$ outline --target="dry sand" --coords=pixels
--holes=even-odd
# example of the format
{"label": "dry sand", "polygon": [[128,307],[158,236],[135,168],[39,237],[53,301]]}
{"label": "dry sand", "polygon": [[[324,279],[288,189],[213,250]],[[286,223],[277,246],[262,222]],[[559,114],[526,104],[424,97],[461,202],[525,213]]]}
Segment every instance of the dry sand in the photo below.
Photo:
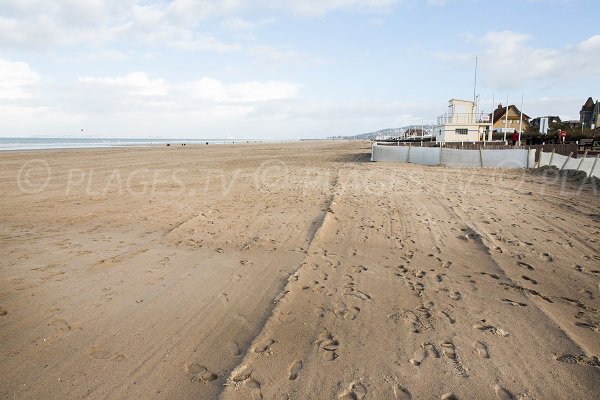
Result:
{"label": "dry sand", "polygon": [[593,399],[600,391],[600,202],[596,187],[517,171],[465,170],[413,165],[369,163],[369,143],[309,143],[24,152],[0,154],[1,259],[0,264],[0,397],[11,399],[212,399],[450,399]]}

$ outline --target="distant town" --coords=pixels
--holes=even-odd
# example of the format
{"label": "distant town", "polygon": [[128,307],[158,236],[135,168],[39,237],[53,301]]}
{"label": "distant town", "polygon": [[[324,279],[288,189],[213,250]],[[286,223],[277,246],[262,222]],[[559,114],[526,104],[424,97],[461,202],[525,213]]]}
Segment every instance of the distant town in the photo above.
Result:
{"label": "distant town", "polygon": [[589,97],[581,107],[579,120],[563,120],[557,115],[548,115],[532,117],[520,111],[518,107],[514,104],[506,106],[499,103],[493,113],[483,113],[477,111],[477,103],[473,101],[456,99],[450,99],[446,112],[438,117],[436,123],[430,124],[409,125],[401,128],[384,129],[377,131],[351,136],[334,136],[329,139],[353,139],[399,141],[476,142],[495,141],[516,142],[523,145],[537,144],[570,143],[583,141],[592,147],[600,145],[600,101]]}

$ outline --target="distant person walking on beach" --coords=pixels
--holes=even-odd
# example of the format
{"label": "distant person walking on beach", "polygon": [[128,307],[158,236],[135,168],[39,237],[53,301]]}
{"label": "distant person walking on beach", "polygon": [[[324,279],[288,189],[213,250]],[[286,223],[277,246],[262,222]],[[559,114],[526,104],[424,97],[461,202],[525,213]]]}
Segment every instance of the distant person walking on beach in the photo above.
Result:
{"label": "distant person walking on beach", "polygon": [[518,140],[518,134],[516,130],[517,129],[515,129],[512,135],[512,145],[515,146]]}

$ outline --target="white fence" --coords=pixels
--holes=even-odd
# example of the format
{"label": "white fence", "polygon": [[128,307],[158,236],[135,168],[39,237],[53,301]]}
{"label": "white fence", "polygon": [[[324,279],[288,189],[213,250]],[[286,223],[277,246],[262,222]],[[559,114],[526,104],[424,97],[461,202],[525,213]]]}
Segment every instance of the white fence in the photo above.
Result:
{"label": "white fence", "polygon": [[534,166],[535,161],[535,150],[522,149],[490,150],[483,149],[477,150],[451,149],[442,147],[423,147],[378,145],[375,142],[372,147],[371,161],[395,162],[412,163],[430,165],[439,165],[457,167],[480,167],[503,168],[529,168]]}
{"label": "white fence", "polygon": [[547,166],[554,166],[562,170],[571,170],[584,171],[588,177],[594,176],[595,177],[600,178],[600,162],[599,157],[591,158],[584,157],[579,159],[554,153],[550,153],[542,152],[540,156],[538,167]]}

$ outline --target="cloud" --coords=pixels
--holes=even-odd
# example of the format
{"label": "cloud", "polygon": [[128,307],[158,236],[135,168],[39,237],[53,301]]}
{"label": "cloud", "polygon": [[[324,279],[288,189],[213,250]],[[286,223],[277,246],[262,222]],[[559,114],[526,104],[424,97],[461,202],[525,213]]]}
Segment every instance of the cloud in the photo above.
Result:
{"label": "cloud", "polygon": [[247,48],[247,53],[253,58],[252,65],[272,66],[278,64],[285,64],[287,63],[309,65],[322,65],[326,61],[299,51],[288,49],[284,49],[272,46],[262,45],[252,45]]}
{"label": "cloud", "polygon": [[162,79],[150,79],[146,73],[142,72],[133,72],[124,76],[116,77],[79,77],[78,82],[86,84],[90,84],[110,86],[123,89],[129,94],[145,96],[157,96],[166,95],[169,90],[167,83]]}
{"label": "cloud", "polygon": [[466,65],[473,62],[475,56],[479,54],[479,63],[482,80],[488,86],[497,90],[513,90],[529,82],[539,82],[552,83],[573,81],[600,74],[600,35],[595,35],[588,38],[579,43],[553,48],[537,48],[530,44],[533,39],[531,35],[510,31],[489,32],[474,42],[480,47],[479,51],[473,53],[445,52],[436,54],[436,58],[445,61],[450,61],[460,65]]}
{"label": "cloud", "polygon": [[23,48],[41,48],[53,45],[70,45],[87,42],[103,40],[114,34],[114,29],[127,20],[127,12],[129,8],[128,2],[93,0],[86,1],[70,0],[65,0],[51,4],[42,0],[5,0],[2,5],[3,15],[0,19],[0,46]]}
{"label": "cloud", "polygon": [[202,1],[180,0],[165,1],[125,0],[64,0],[50,4],[45,0],[4,0],[0,20],[0,46],[37,49],[53,46],[72,46],[84,43],[91,44],[102,44],[115,41],[130,42],[143,42],[154,45],[158,43],[184,50],[231,51],[238,50],[240,45],[225,43],[203,29],[205,24],[222,18],[222,27],[231,30],[243,31],[268,23],[270,19],[254,22],[242,18],[241,14],[259,9],[269,11],[285,11],[308,17],[320,16],[335,11],[372,12],[386,12],[391,10],[400,0],[296,0],[285,2],[270,0],[206,0]]}
{"label": "cloud", "polygon": [[27,88],[40,82],[41,77],[38,73],[31,69],[27,63],[21,62],[16,62],[0,59],[0,98],[5,99],[18,99],[31,97],[27,90]]}
{"label": "cloud", "polygon": [[244,31],[253,29],[258,25],[255,23],[239,17],[235,16],[233,17],[229,17],[222,21],[221,25],[227,29],[234,31]]}
{"label": "cloud", "polygon": [[187,29],[183,29],[172,26],[166,26],[160,29],[157,29],[146,32],[141,32],[137,34],[138,39],[150,46],[156,46],[156,44],[160,44],[180,50],[185,51],[193,51],[197,50],[210,51],[221,53],[236,51],[241,50],[241,45],[234,43],[225,43],[213,36],[208,34]]}
{"label": "cloud", "polygon": [[255,81],[239,83],[225,84],[215,79],[205,77],[199,80],[184,83],[178,86],[180,89],[193,97],[213,101],[217,103],[222,103],[261,102],[293,98],[297,95],[301,85],[285,82],[271,81],[263,82]]}
{"label": "cloud", "polygon": [[152,79],[144,72],[133,72],[123,76],[111,77],[79,77],[77,81],[81,84],[111,87],[120,92],[135,96],[165,96],[171,94],[173,102],[184,103],[200,100],[216,104],[254,102],[261,102],[293,98],[298,94],[301,86],[290,82],[272,81],[254,81],[234,83],[224,83],[214,78],[204,77],[198,80],[175,83],[170,83],[162,79]]}
{"label": "cloud", "polygon": [[89,53],[83,56],[83,60],[91,62],[102,61],[121,61],[131,59],[132,57],[131,55],[120,51],[114,50],[105,50],[101,51]]}
{"label": "cloud", "polygon": [[47,48],[53,46],[72,46],[82,44],[102,45],[108,42],[142,43],[154,46],[158,44],[185,50],[227,51],[236,50],[238,46],[223,43],[212,35],[201,31],[201,23],[207,19],[225,15],[240,7],[240,2],[232,0],[214,1],[194,1],[178,0],[167,2],[157,1],[150,3],[138,0],[91,0],[83,2],[76,0],[65,0],[53,3],[51,8],[45,0],[6,0],[3,6],[3,16],[0,16],[0,46],[21,48]]}

